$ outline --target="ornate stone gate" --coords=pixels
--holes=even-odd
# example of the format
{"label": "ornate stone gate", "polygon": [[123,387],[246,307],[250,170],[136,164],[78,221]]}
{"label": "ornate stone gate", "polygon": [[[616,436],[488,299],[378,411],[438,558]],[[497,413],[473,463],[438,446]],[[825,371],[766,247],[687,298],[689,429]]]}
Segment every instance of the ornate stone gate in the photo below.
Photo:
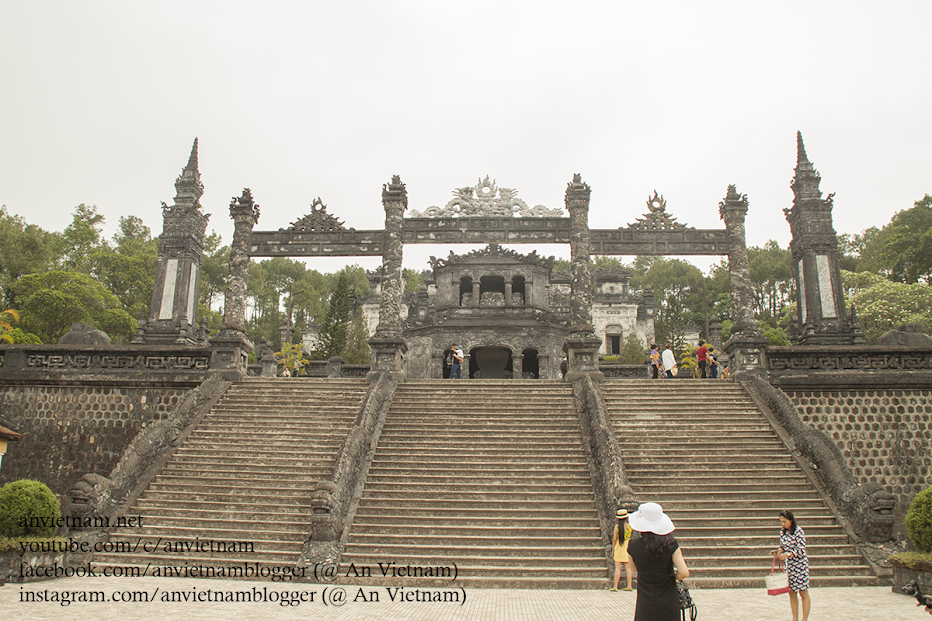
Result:
{"label": "ornate stone gate", "polygon": [[[397,175],[381,189],[385,220],[383,229],[359,230],[348,228],[317,198],[308,214],[278,231],[253,231],[260,215],[249,188],[229,204],[235,226],[223,325],[220,335],[210,340],[215,352],[212,366],[243,371],[246,353],[253,348],[245,335],[245,296],[249,257],[382,256],[382,277],[379,302],[379,323],[370,341],[372,352],[371,378],[386,373],[402,378],[407,344],[402,333],[401,307],[403,294],[402,261],[404,244],[518,244],[569,243],[572,279],[569,332],[562,347],[568,358],[568,382],[584,375],[600,378],[597,352],[601,341],[594,335],[592,316],[593,277],[589,262],[592,255],[728,255],[734,327],[725,349],[736,371],[762,368],[766,342],[753,315],[753,293],[749,273],[744,227],[749,201],[731,184],[718,208],[725,229],[695,229],[678,222],[667,212],[665,199],[655,191],[648,201],[648,212],[632,223],[613,229],[589,229],[588,220],[591,189],[576,173],[565,191],[565,210],[527,205],[513,189],[500,187],[487,177],[476,185],[455,190],[447,205],[404,214],[408,207],[406,188]],[[793,250],[801,299],[800,310],[807,341],[851,339],[856,326],[846,315],[837,264],[837,247],[831,223],[832,196],[822,200],[817,177],[799,139],[794,208],[786,211],[793,233]],[[195,294],[206,218],[199,211],[197,200],[203,190],[197,170],[196,145],[177,185],[183,181],[175,207],[166,209],[157,280],[149,323],[154,338],[189,338],[196,319],[189,297]],[[169,234],[181,230],[193,236],[183,253],[172,248]],[[194,232],[190,234],[192,213],[201,217]],[[171,264],[179,253],[193,258]]]}

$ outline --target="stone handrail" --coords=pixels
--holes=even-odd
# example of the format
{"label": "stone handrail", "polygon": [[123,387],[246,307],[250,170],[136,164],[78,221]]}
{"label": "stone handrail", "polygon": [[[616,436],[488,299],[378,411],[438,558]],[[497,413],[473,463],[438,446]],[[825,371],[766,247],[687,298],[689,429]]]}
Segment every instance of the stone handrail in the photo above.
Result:
{"label": "stone handrail", "polygon": [[347,532],[346,528],[351,522],[383,424],[398,382],[387,374],[382,374],[369,388],[357,415],[354,425],[344,440],[337,454],[331,476],[328,480],[317,483],[311,501],[312,511],[310,540],[304,550],[300,564],[317,562],[323,559],[333,560],[337,543]]}
{"label": "stone handrail", "polygon": [[615,510],[621,506],[633,512],[638,506],[638,498],[629,485],[624,470],[622,455],[610,425],[601,391],[588,374],[584,374],[572,384],[575,402],[590,463],[594,467],[593,482],[597,493],[599,514],[603,537],[603,541],[607,539],[610,548],[615,521]]}
{"label": "stone handrail", "polygon": [[747,373],[738,373],[735,378],[759,405],[765,406],[773,416],[773,420],[787,433],[794,447],[808,463],[824,489],[858,536],[869,542],[877,543],[893,539],[895,498],[878,483],[857,484],[847,465],[841,450],[827,434],[804,423],[799,416],[793,403],[783,391],[757,376]]}
{"label": "stone handrail", "polygon": [[213,375],[197,387],[189,391],[168,418],[153,422],[140,430],[123,452],[121,458],[108,477],[95,474],[87,474],[75,484],[70,493],[72,516],[84,520],[89,524],[102,524],[101,518],[106,518],[111,523],[131,506],[165,464],[176,449],[217,402],[232,383]]}

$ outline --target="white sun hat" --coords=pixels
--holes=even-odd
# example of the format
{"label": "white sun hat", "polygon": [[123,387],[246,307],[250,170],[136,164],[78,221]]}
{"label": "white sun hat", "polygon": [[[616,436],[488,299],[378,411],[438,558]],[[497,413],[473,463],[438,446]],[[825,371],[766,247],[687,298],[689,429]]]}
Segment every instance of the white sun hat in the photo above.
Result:
{"label": "white sun hat", "polygon": [[672,521],[667,515],[663,513],[662,507],[656,503],[651,502],[642,504],[638,507],[638,511],[630,514],[628,520],[633,530],[640,532],[650,532],[660,535],[665,535],[674,531],[675,527]]}

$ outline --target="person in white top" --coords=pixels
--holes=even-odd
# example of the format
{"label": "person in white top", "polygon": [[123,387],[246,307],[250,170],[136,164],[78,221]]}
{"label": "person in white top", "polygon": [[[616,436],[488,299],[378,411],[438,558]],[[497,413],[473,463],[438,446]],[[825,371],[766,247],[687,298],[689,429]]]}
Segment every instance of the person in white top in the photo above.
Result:
{"label": "person in white top", "polygon": [[672,350],[672,344],[667,342],[666,346],[661,355],[661,360],[665,375],[668,379],[674,377],[673,368],[677,366],[675,356]]}

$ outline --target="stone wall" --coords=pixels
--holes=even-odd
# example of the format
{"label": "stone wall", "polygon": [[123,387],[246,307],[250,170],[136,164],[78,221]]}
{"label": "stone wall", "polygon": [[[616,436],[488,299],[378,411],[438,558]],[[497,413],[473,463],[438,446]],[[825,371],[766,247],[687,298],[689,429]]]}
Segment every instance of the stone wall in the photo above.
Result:
{"label": "stone wall", "polygon": [[897,498],[897,534],[902,536],[905,513],[913,496],[920,491],[932,485],[932,391],[903,389],[889,390],[790,390],[783,388],[794,403],[801,419],[806,423],[828,434],[839,446],[857,483],[878,482]]}
{"label": "stone wall", "polygon": [[23,478],[38,479],[50,487],[54,493],[66,496],[75,482],[88,472],[107,476],[119,460],[125,448],[145,425],[166,417],[189,389],[185,386],[164,386],[102,385],[95,383],[74,382],[73,384],[46,384],[0,386],[0,413],[23,437],[18,441],[10,442],[0,470],[0,484]]}

